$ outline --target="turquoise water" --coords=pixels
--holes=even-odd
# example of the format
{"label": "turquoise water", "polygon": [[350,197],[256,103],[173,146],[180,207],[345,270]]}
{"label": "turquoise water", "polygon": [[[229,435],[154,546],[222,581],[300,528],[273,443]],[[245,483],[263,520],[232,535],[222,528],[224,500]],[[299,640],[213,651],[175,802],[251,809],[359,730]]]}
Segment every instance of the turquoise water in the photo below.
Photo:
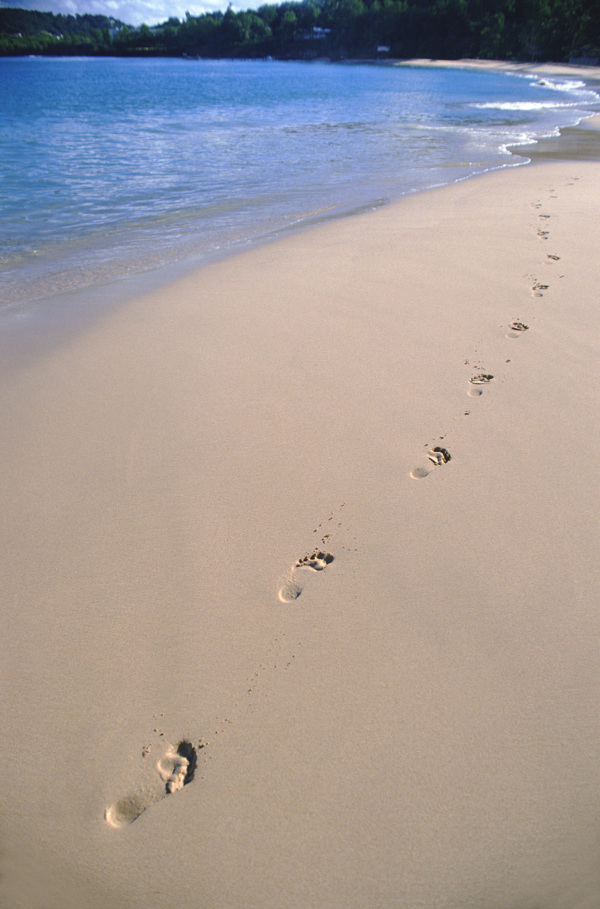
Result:
{"label": "turquoise water", "polygon": [[202,262],[286,231],[377,206],[403,195],[525,160],[510,155],[505,146],[553,134],[600,109],[598,95],[578,82],[463,70],[289,63],[270,61],[217,61],[20,58],[0,61],[0,305],[7,310],[177,263]]}

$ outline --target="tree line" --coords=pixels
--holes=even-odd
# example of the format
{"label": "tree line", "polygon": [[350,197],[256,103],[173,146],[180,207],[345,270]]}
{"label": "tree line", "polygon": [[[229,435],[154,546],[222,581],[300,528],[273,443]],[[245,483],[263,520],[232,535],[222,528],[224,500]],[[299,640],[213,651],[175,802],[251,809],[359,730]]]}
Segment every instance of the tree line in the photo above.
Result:
{"label": "tree line", "polygon": [[290,0],[277,4],[265,4],[256,10],[215,12],[180,19],[173,17],[158,26],[133,27],[111,17],[92,15],[64,15],[10,8],[0,8],[0,55],[48,54],[53,55],[163,56],[301,59],[355,59],[428,57],[442,59],[475,58],[532,61],[540,60],[567,61],[575,57],[597,58],[600,53],[600,0],[498,0],[492,5],[486,0]]}

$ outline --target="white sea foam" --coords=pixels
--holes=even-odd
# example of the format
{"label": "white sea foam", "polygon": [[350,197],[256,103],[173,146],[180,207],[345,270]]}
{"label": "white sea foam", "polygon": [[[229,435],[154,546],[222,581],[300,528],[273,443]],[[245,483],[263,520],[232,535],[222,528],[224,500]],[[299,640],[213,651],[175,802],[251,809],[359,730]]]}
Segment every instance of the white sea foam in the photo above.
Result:
{"label": "white sea foam", "polygon": [[582,90],[587,93],[595,94],[595,92],[591,92],[586,88],[586,84],[579,80],[573,80],[565,79],[561,81],[555,81],[544,78],[536,80],[537,87],[549,88],[556,91],[571,92]]}
{"label": "white sea foam", "polygon": [[522,101],[499,101],[497,102],[490,102],[474,103],[472,106],[478,109],[485,110],[526,111],[535,112],[533,111],[557,110],[571,108],[579,108],[584,104],[593,102],[583,102],[579,101],[571,102],[550,102]]}

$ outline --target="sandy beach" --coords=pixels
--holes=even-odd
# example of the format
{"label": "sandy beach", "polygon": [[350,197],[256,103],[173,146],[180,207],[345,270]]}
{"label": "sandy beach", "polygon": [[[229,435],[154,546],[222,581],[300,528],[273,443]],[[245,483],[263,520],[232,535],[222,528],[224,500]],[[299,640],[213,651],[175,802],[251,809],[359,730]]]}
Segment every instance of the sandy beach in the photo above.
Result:
{"label": "sandy beach", "polygon": [[599,420],[599,326],[600,163],[571,158],[497,172],[406,198],[377,211],[321,226],[216,263],[99,318],[0,378],[3,754],[0,805],[0,904],[3,909],[205,909],[598,909],[600,902]]}

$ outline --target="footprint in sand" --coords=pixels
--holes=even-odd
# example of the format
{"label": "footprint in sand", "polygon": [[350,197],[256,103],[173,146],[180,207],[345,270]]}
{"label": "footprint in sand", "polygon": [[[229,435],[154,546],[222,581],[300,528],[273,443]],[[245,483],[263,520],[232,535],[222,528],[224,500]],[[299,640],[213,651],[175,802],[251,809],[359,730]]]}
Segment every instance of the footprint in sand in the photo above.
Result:
{"label": "footprint in sand", "polygon": [[548,253],[547,258],[553,261],[558,261],[560,260],[560,256],[553,254],[549,254]]}
{"label": "footprint in sand", "polygon": [[481,396],[483,393],[483,386],[493,380],[494,376],[489,374],[485,374],[481,373],[473,377],[469,380],[470,386],[468,394],[473,397]]}
{"label": "footprint in sand", "polygon": [[170,745],[164,755],[157,763],[156,768],[160,777],[164,784],[163,792],[154,788],[147,791],[122,798],[110,805],[105,812],[105,820],[112,828],[121,828],[132,823],[148,808],[168,795],[181,789],[193,780],[197,763],[196,749],[189,741],[183,740],[176,747]]}
{"label": "footprint in sand", "polygon": [[321,571],[335,559],[332,553],[316,550],[300,559],[293,565],[289,576],[279,591],[279,598],[281,602],[286,603],[292,602],[300,596],[304,587],[304,577],[306,570],[317,571]]}
{"label": "footprint in sand", "polygon": [[515,338],[520,336],[521,334],[529,329],[529,326],[519,321],[517,321],[510,324],[508,333],[506,335],[507,338]]}
{"label": "footprint in sand", "polygon": [[[428,455],[429,460],[434,467],[440,466],[448,462],[452,457],[448,451],[444,448],[436,447],[429,450]],[[415,479],[420,479],[424,478],[430,474],[433,468],[427,467],[416,467],[411,471],[410,476]]]}
{"label": "footprint in sand", "polygon": [[543,292],[549,289],[549,285],[544,284],[536,282],[532,287],[532,295],[535,297],[543,297]]}

